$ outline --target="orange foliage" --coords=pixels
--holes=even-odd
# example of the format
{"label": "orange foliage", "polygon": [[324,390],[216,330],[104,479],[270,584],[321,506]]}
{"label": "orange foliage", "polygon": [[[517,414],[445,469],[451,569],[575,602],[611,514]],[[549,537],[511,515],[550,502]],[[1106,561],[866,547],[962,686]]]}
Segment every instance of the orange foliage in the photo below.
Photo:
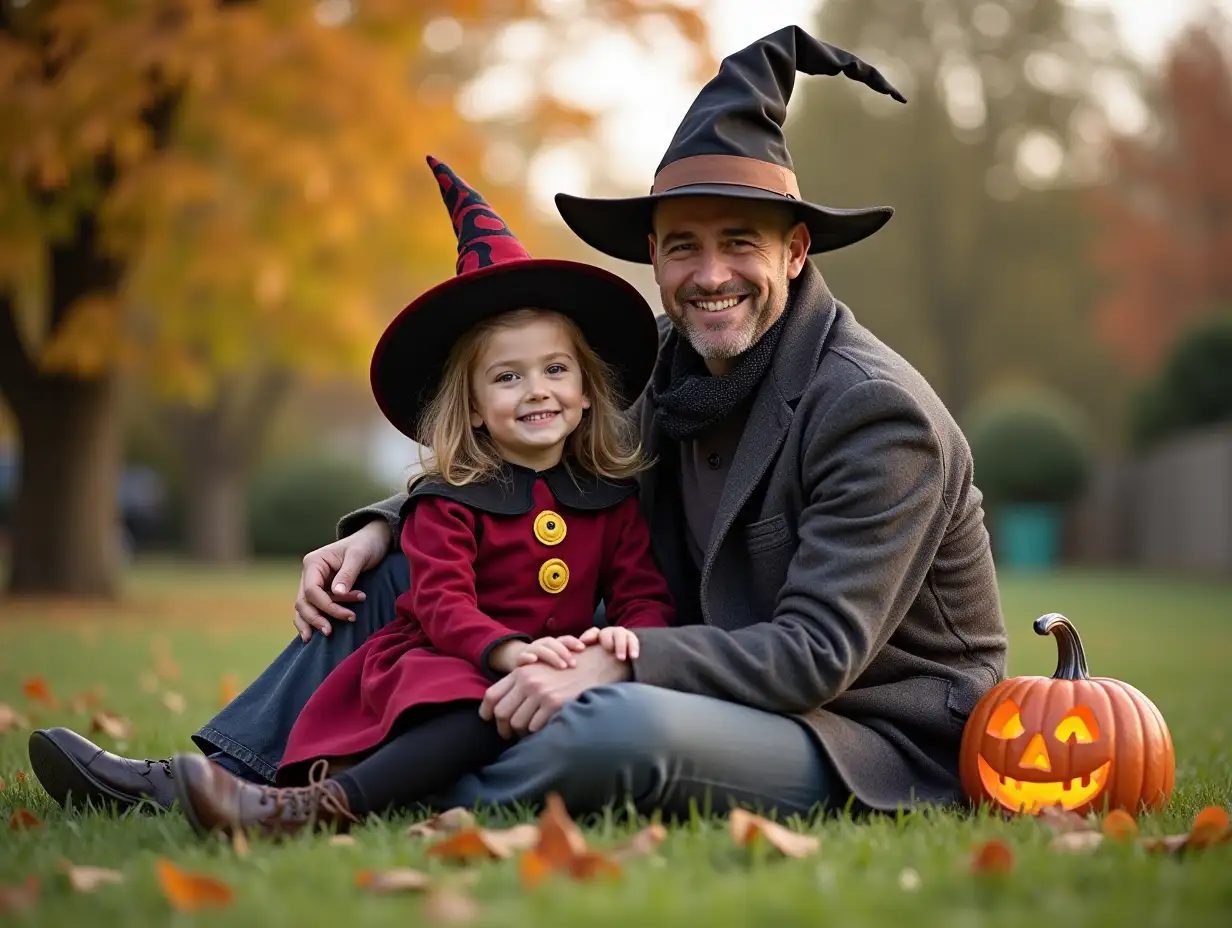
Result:
{"label": "orange foliage", "polygon": [[1232,31],[1227,23],[1217,18],[1212,23],[1195,25],[1177,42],[1167,63],[1160,89],[1159,117],[1163,128],[1159,142],[1122,138],[1111,149],[1115,181],[1095,196],[1093,207],[1102,230],[1095,252],[1095,261],[1108,277],[1108,290],[1095,312],[1098,329],[1129,370],[1149,375],[1161,363],[1179,334],[1220,304],[1232,306],[1232,158],[1232,60],[1218,37]]}
{"label": "orange foliage", "polygon": [[[554,101],[535,61],[526,65],[534,90],[519,115],[492,127],[465,123],[455,108],[456,93],[492,59],[490,51],[510,23],[537,18],[548,30],[543,65],[556,56],[579,19],[590,17],[640,39],[667,20],[697,44],[705,34],[699,14],[667,1],[607,0],[546,18],[537,1],[483,2],[372,0],[336,8],[306,0],[233,3],[205,0],[100,5],[96,0],[57,0],[8,8],[0,27],[0,151],[5,151],[5,171],[0,172],[0,288],[39,293],[41,265],[50,243],[73,237],[75,214],[96,218],[102,246],[123,270],[120,293],[84,293],[62,314],[47,297],[22,301],[24,345],[37,367],[90,377],[119,364],[131,365],[176,397],[209,403],[218,376],[257,366],[289,366],[309,374],[364,369],[379,328],[415,290],[451,272],[454,241],[424,156],[433,152],[484,189],[534,251],[534,234],[516,196],[484,178],[480,163],[496,132],[530,148],[579,132],[594,116]],[[456,48],[429,48],[426,26],[450,16],[461,39]]]}

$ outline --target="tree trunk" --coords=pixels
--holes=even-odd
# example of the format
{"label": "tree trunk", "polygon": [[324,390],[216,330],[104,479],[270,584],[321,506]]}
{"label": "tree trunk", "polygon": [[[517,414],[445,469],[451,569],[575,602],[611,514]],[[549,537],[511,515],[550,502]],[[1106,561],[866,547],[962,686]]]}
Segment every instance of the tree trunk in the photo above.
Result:
{"label": "tree trunk", "polygon": [[253,378],[232,377],[221,385],[213,406],[203,409],[177,407],[168,414],[188,481],[185,498],[185,544],[189,558],[211,564],[239,563],[249,555],[247,486],[249,477],[263,447],[268,426],[290,382],[285,372],[273,370],[259,373]]}
{"label": "tree trunk", "polygon": [[117,386],[114,375],[90,379],[44,375],[38,378],[14,410],[21,442],[21,476],[14,519],[9,592],[15,594],[65,594],[77,596],[112,597],[118,593],[122,530],[117,502],[117,488],[121,462]]}

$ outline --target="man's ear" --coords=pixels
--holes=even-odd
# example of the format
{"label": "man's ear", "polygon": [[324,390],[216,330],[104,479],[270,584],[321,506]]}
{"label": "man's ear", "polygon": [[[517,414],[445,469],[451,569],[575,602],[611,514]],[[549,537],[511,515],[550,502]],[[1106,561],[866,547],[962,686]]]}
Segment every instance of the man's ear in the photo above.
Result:
{"label": "man's ear", "polygon": [[650,261],[654,270],[656,281],[658,276],[657,261],[657,244],[656,237],[653,232],[648,235],[648,245]]}
{"label": "man's ear", "polygon": [[801,272],[808,255],[811,244],[811,237],[806,223],[798,222],[789,232],[787,242],[788,255],[787,270],[788,279],[795,279]]}

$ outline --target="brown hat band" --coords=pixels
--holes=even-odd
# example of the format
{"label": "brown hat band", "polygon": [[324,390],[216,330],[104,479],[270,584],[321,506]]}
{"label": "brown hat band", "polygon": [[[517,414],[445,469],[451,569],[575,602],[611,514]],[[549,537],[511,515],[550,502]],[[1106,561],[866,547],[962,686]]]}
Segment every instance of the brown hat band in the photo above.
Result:
{"label": "brown hat band", "polygon": [[651,194],[661,194],[680,187],[697,184],[729,184],[752,187],[799,199],[800,193],[794,172],[782,166],[748,157],[718,154],[689,156],[668,164],[656,175]]}

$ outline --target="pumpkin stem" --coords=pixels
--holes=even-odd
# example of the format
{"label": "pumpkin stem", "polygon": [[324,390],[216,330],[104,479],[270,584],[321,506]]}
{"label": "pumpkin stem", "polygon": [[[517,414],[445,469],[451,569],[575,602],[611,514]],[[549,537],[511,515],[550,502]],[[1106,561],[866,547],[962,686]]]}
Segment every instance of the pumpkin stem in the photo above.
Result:
{"label": "pumpkin stem", "polygon": [[1053,679],[1081,680],[1090,678],[1083,645],[1076,629],[1070,620],[1058,613],[1049,613],[1034,621],[1034,631],[1041,636],[1053,635],[1056,639],[1058,650],[1058,662],[1056,670],[1053,675]]}

